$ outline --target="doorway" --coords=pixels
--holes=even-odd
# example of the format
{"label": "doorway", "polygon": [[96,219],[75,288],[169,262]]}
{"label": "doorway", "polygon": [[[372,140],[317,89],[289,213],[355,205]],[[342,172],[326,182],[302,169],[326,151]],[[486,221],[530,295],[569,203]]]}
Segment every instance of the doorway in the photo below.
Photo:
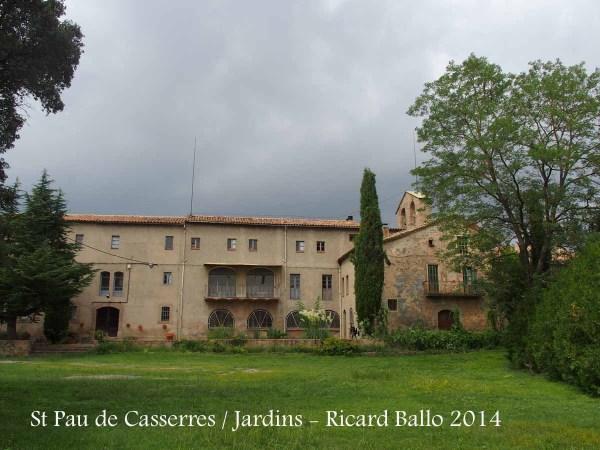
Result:
{"label": "doorway", "polygon": [[96,330],[105,331],[109,337],[116,337],[118,332],[119,320],[119,315],[120,311],[116,308],[112,307],[102,307],[97,310],[96,315]]}
{"label": "doorway", "polygon": [[443,330],[451,330],[454,323],[454,313],[450,310],[443,310],[438,313],[438,329]]}

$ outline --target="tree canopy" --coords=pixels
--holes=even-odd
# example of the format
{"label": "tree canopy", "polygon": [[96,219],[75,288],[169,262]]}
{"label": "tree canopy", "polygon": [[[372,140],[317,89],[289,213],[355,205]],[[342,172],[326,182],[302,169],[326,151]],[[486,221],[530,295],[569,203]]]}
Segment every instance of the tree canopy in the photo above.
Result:
{"label": "tree canopy", "polygon": [[419,142],[425,143],[422,150],[431,157],[412,172],[419,177],[415,187],[426,194],[435,211],[434,218],[442,218],[447,229],[464,227],[464,220],[480,226],[480,232],[475,233],[470,244],[486,251],[516,242],[522,273],[529,284],[536,274],[546,272],[554,253],[559,249],[574,250],[583,242],[582,236],[597,219],[599,210],[600,164],[600,71],[587,72],[583,63],[567,67],[558,60],[550,62],[533,61],[528,71],[518,74],[506,73],[485,58],[471,55],[461,64],[450,62],[444,74],[437,80],[426,84],[423,92],[408,110],[409,115],[423,118],[422,125],[417,128]]}
{"label": "tree canopy", "polygon": [[[7,0],[0,2],[0,154],[12,148],[20,130],[26,121],[23,111],[28,97],[40,102],[43,110],[49,114],[64,110],[64,105],[60,97],[63,90],[69,87],[79,62],[83,46],[81,30],[77,24],[67,20],[59,20],[65,13],[64,0]],[[4,181],[6,164],[2,158],[0,162],[0,182]]]}
{"label": "tree canopy", "polygon": [[62,192],[51,188],[52,181],[44,170],[40,181],[33,188],[31,194],[25,194],[25,210],[18,213],[18,185],[14,187],[13,201],[1,211],[0,222],[3,235],[0,265],[0,322],[7,322],[9,339],[16,337],[16,322],[18,317],[45,313],[44,333],[53,342],[61,341],[67,335],[70,315],[70,300],[81,292],[91,281],[94,272],[90,265],[75,262],[77,244],[67,241],[68,224],[64,219],[66,206]]}
{"label": "tree canopy", "polygon": [[383,230],[376,186],[375,174],[367,168],[364,172],[360,192],[360,209],[361,223],[359,232],[354,241],[355,245],[352,260],[355,267],[355,291],[357,312],[359,320],[365,328],[364,333],[372,335],[381,307],[384,279],[384,267],[386,256],[383,247]]}

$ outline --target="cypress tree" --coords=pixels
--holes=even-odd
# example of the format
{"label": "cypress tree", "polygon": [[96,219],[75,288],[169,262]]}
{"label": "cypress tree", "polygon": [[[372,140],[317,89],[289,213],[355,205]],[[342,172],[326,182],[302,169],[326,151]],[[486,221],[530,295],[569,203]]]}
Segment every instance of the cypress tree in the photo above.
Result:
{"label": "cypress tree", "polygon": [[356,307],[359,321],[363,324],[365,334],[372,335],[375,328],[376,320],[380,311],[384,280],[384,267],[386,256],[383,247],[383,231],[376,187],[375,175],[370,169],[366,168],[363,175],[360,193],[360,209],[361,223],[358,235],[355,239],[355,247],[352,258],[355,268],[355,285]]}
{"label": "cypress tree", "polygon": [[60,342],[67,339],[70,315],[71,298],[79,294],[91,281],[94,272],[91,265],[78,263],[75,258],[78,245],[68,240],[68,224],[65,220],[66,204],[62,192],[51,188],[52,181],[45,170],[40,180],[33,188],[31,194],[25,194],[25,210],[15,217],[13,231],[13,241],[9,246],[7,262],[0,270],[0,293],[6,322],[15,324],[18,316],[45,312],[44,333],[51,342]]}

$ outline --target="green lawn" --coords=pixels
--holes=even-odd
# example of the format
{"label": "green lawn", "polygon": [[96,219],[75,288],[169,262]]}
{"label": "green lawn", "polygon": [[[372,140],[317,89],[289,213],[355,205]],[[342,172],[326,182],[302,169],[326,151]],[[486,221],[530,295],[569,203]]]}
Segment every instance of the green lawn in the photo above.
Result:
{"label": "green lawn", "polygon": [[[600,448],[600,401],[583,395],[571,387],[522,372],[511,371],[501,351],[486,351],[464,354],[401,356],[323,357],[301,354],[277,355],[222,355],[166,352],[13,359],[0,359],[0,448],[107,448],[111,449],[130,448],[328,448],[332,449],[391,448]],[[216,424],[212,427],[127,427],[123,421],[128,410],[150,415],[213,414]],[[282,415],[302,415],[302,427],[247,427],[232,431],[235,410],[245,414],[267,414],[272,409]],[[381,414],[388,409],[388,427],[327,427],[326,411],[341,411],[347,414]],[[446,419],[441,427],[395,427],[395,411],[403,410],[411,415],[428,409]],[[54,410],[88,416],[89,427],[54,427]],[[471,427],[451,427],[453,410],[477,412],[477,423]],[[118,417],[119,423],[113,428],[95,426],[93,421],[105,409]],[[30,426],[32,411],[47,411],[47,427]],[[488,422],[486,427],[476,426],[483,410],[487,421],[499,410],[501,423],[499,428]],[[88,378],[100,375],[124,375],[140,377],[106,379]],[[221,429],[225,411],[229,413],[225,429]]]}

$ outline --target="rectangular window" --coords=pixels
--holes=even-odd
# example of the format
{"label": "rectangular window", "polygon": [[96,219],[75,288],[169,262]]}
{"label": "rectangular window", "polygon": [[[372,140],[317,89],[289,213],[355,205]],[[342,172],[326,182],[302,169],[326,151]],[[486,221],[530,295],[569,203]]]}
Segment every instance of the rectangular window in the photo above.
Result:
{"label": "rectangular window", "polygon": [[83,244],[84,236],[83,234],[76,234],[76,238],[75,240],[77,244]]}
{"label": "rectangular window", "polygon": [[471,267],[464,266],[463,269],[463,286],[465,294],[474,294],[474,286],[476,279],[476,274],[475,270]]}
{"label": "rectangular window", "polygon": [[249,251],[257,251],[258,244],[258,240],[256,239],[249,239]]}
{"label": "rectangular window", "polygon": [[227,239],[227,250],[230,251],[235,251],[236,249],[237,242],[235,238],[231,238]]}
{"label": "rectangular window", "polygon": [[357,234],[350,234],[349,236],[349,240],[350,242],[354,242],[355,238],[356,238]]}
{"label": "rectangular window", "polygon": [[321,253],[325,252],[325,241],[317,241],[317,252]]}
{"label": "rectangular window", "polygon": [[199,250],[200,248],[200,238],[198,237],[192,237],[191,240],[191,249],[194,250]]}
{"label": "rectangular window", "polygon": [[388,307],[389,311],[397,311],[398,307],[398,300],[396,299],[388,299]]}
{"label": "rectangular window", "polygon": [[76,321],[77,319],[77,306],[72,305],[70,308],[70,320],[72,321]]}
{"label": "rectangular window", "polygon": [[114,276],[113,295],[116,296],[122,296],[123,294],[123,286],[124,276],[123,272],[115,272]]}
{"label": "rectangular window", "polygon": [[165,250],[173,250],[173,246],[174,238],[173,236],[165,236]]}
{"label": "rectangular window", "polygon": [[341,293],[341,295],[344,296],[345,294],[345,287],[344,278],[342,278],[342,282],[340,287]]}
{"label": "rectangular window", "polygon": [[296,252],[304,252],[305,246],[305,242],[303,241],[296,241]]}
{"label": "rectangular window", "polygon": [[170,307],[161,307],[161,317],[160,321],[164,322],[168,322],[170,319]]}
{"label": "rectangular window", "polygon": [[440,292],[439,291],[439,284],[438,269],[438,265],[428,265],[428,285],[429,292],[436,293]]}
{"label": "rectangular window", "polygon": [[163,283],[164,285],[168,285],[172,284],[172,272],[164,272],[163,277]]}
{"label": "rectangular window", "polygon": [[350,276],[346,275],[346,295],[349,295],[349,277]]}
{"label": "rectangular window", "polygon": [[293,300],[298,300],[301,298],[300,293],[300,274],[290,274],[290,299]]}
{"label": "rectangular window", "polygon": [[109,295],[110,289],[110,273],[105,271],[100,273],[100,289],[99,294],[105,296]]}
{"label": "rectangular window", "polygon": [[457,236],[457,248],[459,253],[462,254],[468,254],[468,237],[466,236]]}
{"label": "rectangular window", "polygon": [[111,249],[119,249],[120,245],[120,236],[118,235],[112,235],[111,242]]}
{"label": "rectangular window", "polygon": [[322,277],[322,299],[325,300],[332,300],[333,296],[332,295],[332,275],[327,274],[323,274]]}

